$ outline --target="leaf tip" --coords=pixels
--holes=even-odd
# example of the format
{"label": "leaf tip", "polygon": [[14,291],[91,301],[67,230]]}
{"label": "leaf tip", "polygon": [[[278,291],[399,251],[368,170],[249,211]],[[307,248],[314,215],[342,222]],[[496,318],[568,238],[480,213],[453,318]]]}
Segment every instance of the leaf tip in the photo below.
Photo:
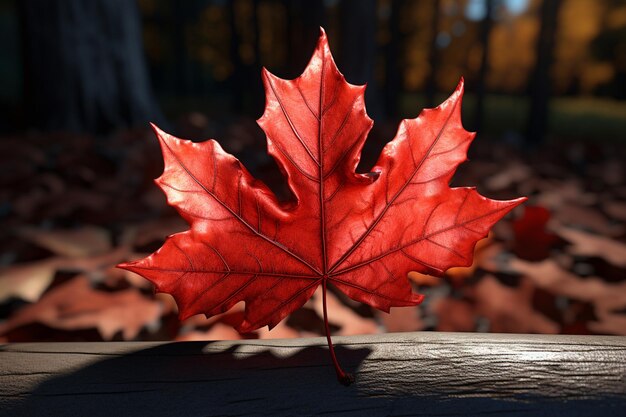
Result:
{"label": "leaf tip", "polygon": [[528,200],[528,197],[524,196],[520,197],[512,200],[510,201],[514,204],[513,207],[516,207],[522,204]]}
{"label": "leaf tip", "polygon": [[129,271],[134,272],[135,269],[134,266],[136,262],[134,261],[130,261],[132,262],[122,262],[115,265],[116,268],[123,269]]}
{"label": "leaf tip", "polygon": [[465,83],[464,78],[465,77],[461,76],[457,85],[453,93],[450,98],[455,98],[454,102],[455,101],[462,101],[462,100],[464,93],[464,89]]}
{"label": "leaf tip", "polygon": [[326,55],[330,55],[332,61],[332,55],[330,52],[330,48],[326,32],[323,27],[320,26],[320,32],[318,40],[312,59],[317,55],[320,54],[323,56]]}
{"label": "leaf tip", "polygon": [[158,127],[155,123],[151,122],[149,122],[149,124],[151,128],[157,137],[161,137],[166,133]]}

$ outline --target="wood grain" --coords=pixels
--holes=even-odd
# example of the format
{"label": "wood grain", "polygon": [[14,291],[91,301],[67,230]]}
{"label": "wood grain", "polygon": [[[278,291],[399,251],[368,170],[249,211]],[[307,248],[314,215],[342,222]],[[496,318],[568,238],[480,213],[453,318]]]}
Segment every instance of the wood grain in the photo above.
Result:
{"label": "wood grain", "polygon": [[323,338],[286,340],[158,343],[130,342],[108,343],[57,343],[0,345],[0,415],[5,416],[243,416],[249,415],[436,416],[483,415],[528,416],[626,416],[626,337],[517,335],[442,333],[402,333],[337,339],[339,357],[345,367],[356,374],[356,383],[349,387],[338,385]]}

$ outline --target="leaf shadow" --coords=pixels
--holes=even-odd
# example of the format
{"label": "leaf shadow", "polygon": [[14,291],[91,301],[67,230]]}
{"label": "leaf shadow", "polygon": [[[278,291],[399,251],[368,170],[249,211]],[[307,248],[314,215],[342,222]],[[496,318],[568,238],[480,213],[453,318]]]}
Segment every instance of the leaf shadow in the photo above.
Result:
{"label": "leaf shadow", "polygon": [[[79,354],[92,356],[89,363],[69,373],[53,373],[29,392],[2,399],[0,415],[23,416],[43,416],[76,415],[93,417],[100,416],[144,416],[177,415],[186,416],[235,415],[241,413],[274,415],[300,409],[313,411],[324,398],[329,399],[337,396],[336,390],[347,390],[338,383],[326,348],[319,346],[285,347],[265,345],[252,349],[244,344],[234,344],[227,348],[215,342],[174,342],[155,346],[123,354],[98,353],[94,348]],[[347,371],[355,371],[372,351],[367,348],[348,348],[339,345],[336,349]],[[48,356],[48,360],[72,362],[77,353],[69,352],[65,357],[63,353]],[[358,400],[358,390],[348,388],[354,400]],[[34,353],[28,353],[36,361],[42,360]],[[34,371],[33,377],[41,380],[41,375]]]}

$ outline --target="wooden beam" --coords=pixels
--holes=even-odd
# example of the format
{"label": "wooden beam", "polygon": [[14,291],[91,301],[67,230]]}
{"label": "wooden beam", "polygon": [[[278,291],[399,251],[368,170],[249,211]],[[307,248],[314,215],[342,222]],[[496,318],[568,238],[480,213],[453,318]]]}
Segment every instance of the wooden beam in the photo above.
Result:
{"label": "wooden beam", "polygon": [[514,416],[569,416],[588,415],[611,416],[626,415],[626,337],[596,336],[561,336],[441,333],[404,333],[337,338],[339,359],[347,370],[355,373],[356,382],[348,388],[337,383],[323,338],[258,341],[182,342],[52,343],[0,345],[0,415],[5,416],[212,416],[277,415],[421,416],[499,415]]}

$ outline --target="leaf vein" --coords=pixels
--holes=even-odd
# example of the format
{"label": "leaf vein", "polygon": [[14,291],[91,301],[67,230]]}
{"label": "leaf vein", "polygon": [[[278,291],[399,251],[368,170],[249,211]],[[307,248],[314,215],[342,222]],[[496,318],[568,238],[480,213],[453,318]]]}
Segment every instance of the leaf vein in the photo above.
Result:
{"label": "leaf vein", "polygon": [[193,174],[173,151],[167,142],[164,139],[163,142],[169,151],[174,157],[178,163],[193,180],[195,182],[209,195],[229,212],[254,234],[271,244],[282,250],[294,259],[306,266],[314,272],[319,273],[317,269],[299,256],[291,251],[283,245],[258,232],[241,217],[236,214],[227,204],[219,199],[216,194],[207,189]]}

